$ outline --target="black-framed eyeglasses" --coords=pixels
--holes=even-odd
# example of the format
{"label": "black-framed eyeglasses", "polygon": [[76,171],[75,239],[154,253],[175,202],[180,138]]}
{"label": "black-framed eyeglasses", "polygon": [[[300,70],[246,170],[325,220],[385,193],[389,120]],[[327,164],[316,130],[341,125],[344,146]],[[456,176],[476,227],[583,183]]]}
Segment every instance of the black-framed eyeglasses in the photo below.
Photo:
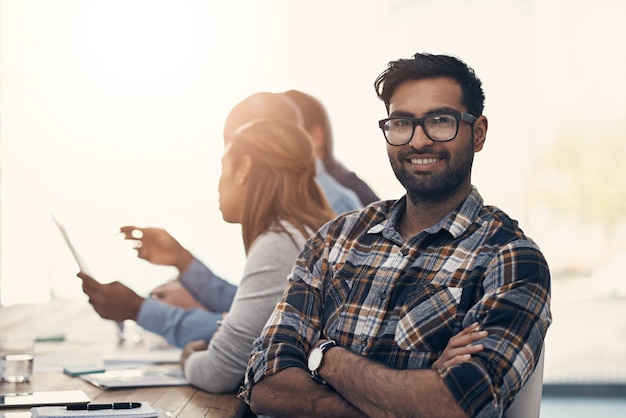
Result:
{"label": "black-framed eyeglasses", "polygon": [[385,119],[379,121],[379,126],[383,133],[387,142],[391,145],[396,146],[404,145],[410,142],[418,125],[421,126],[427,137],[436,142],[444,142],[452,140],[457,136],[460,121],[464,121],[472,125],[477,118],[470,114],[450,110],[420,118],[400,117],[393,117]]}

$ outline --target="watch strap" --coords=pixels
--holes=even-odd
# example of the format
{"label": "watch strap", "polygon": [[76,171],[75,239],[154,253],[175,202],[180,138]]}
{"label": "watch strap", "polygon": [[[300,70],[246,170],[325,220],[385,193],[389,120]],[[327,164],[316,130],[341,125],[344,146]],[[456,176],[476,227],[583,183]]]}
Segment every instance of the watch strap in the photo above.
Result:
{"label": "watch strap", "polygon": [[[314,380],[318,383],[322,384],[326,384],[326,383],[319,374],[318,371],[321,366],[321,361],[319,365],[315,370],[310,371],[311,378]],[[332,347],[336,346],[336,342],[333,340],[327,340],[321,344],[317,347],[321,352],[322,354],[328,349]],[[323,362],[323,358],[322,356],[322,360]]]}

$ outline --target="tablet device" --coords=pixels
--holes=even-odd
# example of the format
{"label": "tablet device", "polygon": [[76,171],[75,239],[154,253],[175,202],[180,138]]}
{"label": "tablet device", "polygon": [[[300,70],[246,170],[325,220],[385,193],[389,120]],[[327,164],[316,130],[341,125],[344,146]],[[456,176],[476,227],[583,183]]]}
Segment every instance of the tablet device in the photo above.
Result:
{"label": "tablet device", "polygon": [[17,393],[9,393],[0,395],[0,408],[19,407],[27,407],[51,405],[62,405],[86,403],[90,402],[90,398],[81,390],[59,390],[55,391],[44,391]]}

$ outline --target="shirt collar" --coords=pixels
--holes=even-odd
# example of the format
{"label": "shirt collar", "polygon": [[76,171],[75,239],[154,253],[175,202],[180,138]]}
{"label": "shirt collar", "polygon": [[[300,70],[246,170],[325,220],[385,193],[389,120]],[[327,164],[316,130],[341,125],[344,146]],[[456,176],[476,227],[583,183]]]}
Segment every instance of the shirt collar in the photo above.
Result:
{"label": "shirt collar", "polygon": [[[473,185],[470,193],[464,201],[456,208],[445,216],[435,224],[424,231],[430,234],[434,234],[444,229],[450,233],[452,237],[456,238],[466,232],[478,216],[483,204],[483,199],[476,188]],[[381,222],[371,227],[367,232],[373,234],[381,233],[385,238],[402,243],[402,239],[396,228],[400,217],[406,211],[406,194],[394,203],[390,209],[386,218]]]}

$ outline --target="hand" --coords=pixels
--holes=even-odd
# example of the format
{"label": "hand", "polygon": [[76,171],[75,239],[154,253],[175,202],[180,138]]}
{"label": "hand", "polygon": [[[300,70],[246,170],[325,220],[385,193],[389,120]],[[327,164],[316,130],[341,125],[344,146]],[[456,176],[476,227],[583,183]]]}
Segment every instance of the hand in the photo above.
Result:
{"label": "hand", "polygon": [[83,280],[82,289],[89,297],[89,303],[93,306],[95,311],[103,318],[121,322],[127,319],[136,320],[140,308],[144,299],[129,288],[118,282],[114,282],[106,284],[102,284],[80,271],[77,276]]}
{"label": "hand", "polygon": [[166,304],[173,306],[184,308],[195,308],[206,309],[202,304],[198,302],[184,286],[177,280],[173,280],[155,287],[150,293],[152,297]]}
{"label": "hand", "polygon": [[184,368],[186,362],[188,357],[193,353],[199,351],[204,351],[208,349],[208,344],[206,341],[198,340],[190,342],[185,346],[181,356],[180,365]]}
{"label": "hand", "polygon": [[447,367],[464,362],[469,361],[472,354],[482,351],[485,347],[481,344],[472,344],[475,342],[487,336],[487,331],[481,330],[478,323],[474,323],[457,334],[450,339],[446,347],[440,357],[435,361],[431,367],[433,369],[438,369],[443,367]]}
{"label": "hand", "polygon": [[134,226],[124,226],[120,228],[120,232],[124,234],[124,239],[129,240],[133,240],[137,242],[136,248],[138,257],[158,265],[170,265],[176,267],[181,274],[191,263],[194,257],[183,247],[164,229],[151,227],[145,228]]}

